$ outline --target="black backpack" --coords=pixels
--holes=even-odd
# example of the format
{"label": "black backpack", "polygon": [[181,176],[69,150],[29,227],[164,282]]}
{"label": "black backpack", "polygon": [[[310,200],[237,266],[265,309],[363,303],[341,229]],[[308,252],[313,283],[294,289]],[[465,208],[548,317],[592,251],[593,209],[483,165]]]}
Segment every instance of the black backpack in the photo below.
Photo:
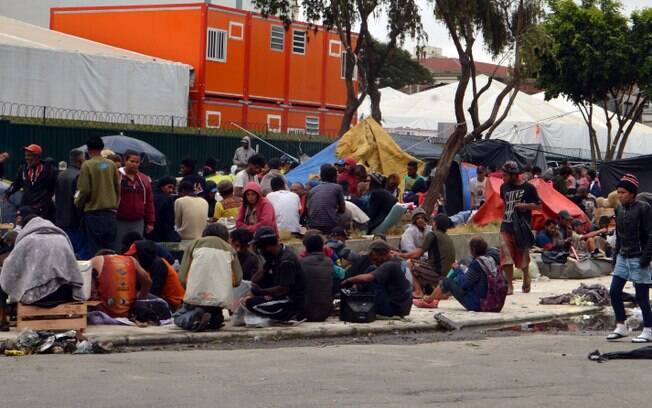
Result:
{"label": "black backpack", "polygon": [[518,210],[514,210],[513,217],[513,226],[516,243],[519,249],[523,250],[527,250],[531,248],[534,244],[534,235],[532,231],[531,227],[527,220],[520,214]]}

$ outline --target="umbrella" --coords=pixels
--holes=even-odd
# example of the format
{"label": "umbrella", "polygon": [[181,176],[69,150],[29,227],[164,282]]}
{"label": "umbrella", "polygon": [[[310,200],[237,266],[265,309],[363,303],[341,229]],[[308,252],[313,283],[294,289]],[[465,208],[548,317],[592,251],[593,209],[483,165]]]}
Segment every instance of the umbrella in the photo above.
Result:
{"label": "umbrella", "polygon": [[[111,136],[106,136],[102,137],[106,149],[112,150],[115,153],[123,155],[126,151],[131,150],[140,153],[143,158],[144,164],[153,164],[159,166],[167,166],[168,164],[166,156],[160,151],[144,141],[123,135],[115,135]],[[78,150],[86,151],[86,147],[85,145],[78,148]]]}

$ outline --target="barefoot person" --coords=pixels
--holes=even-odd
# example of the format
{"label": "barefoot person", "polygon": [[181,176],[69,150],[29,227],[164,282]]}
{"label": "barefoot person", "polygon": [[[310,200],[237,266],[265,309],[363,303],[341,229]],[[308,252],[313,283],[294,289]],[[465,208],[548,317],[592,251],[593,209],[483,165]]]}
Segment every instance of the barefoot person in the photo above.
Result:
{"label": "barefoot person", "polygon": [[517,163],[513,161],[508,161],[502,166],[504,182],[500,189],[500,196],[504,203],[504,216],[501,226],[501,238],[502,242],[501,253],[501,263],[508,282],[508,294],[513,294],[513,268],[517,267],[523,271],[523,293],[530,293],[529,265],[530,261],[529,252],[530,248],[521,248],[515,235],[514,222],[516,212],[531,225],[532,211],[540,209],[540,201],[536,188],[521,179],[521,171]]}
{"label": "barefoot person", "polygon": [[643,316],[644,326],[643,332],[637,337],[632,339],[632,343],[647,343],[652,342],[652,313],[649,302],[649,286],[652,282],[652,271],[650,264],[652,257],[652,210],[649,204],[635,199],[639,186],[639,182],[635,175],[627,174],[621,178],[617,186],[618,197],[621,205],[617,208],[616,227],[616,245],[614,255],[616,261],[610,291],[611,302],[616,318],[616,329],[606,338],[611,341],[620,339],[627,336],[627,330],[624,323],[626,317],[623,299],[623,289],[628,280],[634,284],[636,301],[640,308]]}

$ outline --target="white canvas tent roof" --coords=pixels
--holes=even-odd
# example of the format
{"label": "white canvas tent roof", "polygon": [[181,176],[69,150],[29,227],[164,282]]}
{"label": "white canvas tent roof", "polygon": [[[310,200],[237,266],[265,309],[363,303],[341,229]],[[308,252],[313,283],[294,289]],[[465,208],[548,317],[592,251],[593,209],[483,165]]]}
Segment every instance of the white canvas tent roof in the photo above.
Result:
{"label": "white canvas tent roof", "polygon": [[[577,157],[590,158],[588,131],[581,116],[538,98],[519,92],[506,119],[493,133],[493,138],[505,140],[517,144],[541,144],[548,152]],[[445,137],[451,132],[456,122],[454,112],[454,98],[457,87],[457,82],[418,93],[385,101],[381,98],[381,109],[383,116],[383,126],[390,131],[411,129],[418,133],[434,136]],[[627,154],[652,154],[652,128],[640,124],[633,133],[626,149]],[[481,96],[478,107],[481,119],[489,117],[496,97],[505,85],[497,81],[493,81],[488,91]],[[482,75],[477,77],[478,88],[486,84],[489,77]],[[469,84],[465,101],[467,110],[471,101],[471,85]],[[604,132],[599,132],[601,138],[606,139]],[[508,102],[506,96],[503,106]]]}
{"label": "white canvas tent roof", "polygon": [[0,16],[0,100],[5,104],[44,106],[58,107],[58,111],[69,110],[122,113],[136,115],[151,115],[187,117],[190,74],[191,66],[176,62],[164,60],[84,39]]}

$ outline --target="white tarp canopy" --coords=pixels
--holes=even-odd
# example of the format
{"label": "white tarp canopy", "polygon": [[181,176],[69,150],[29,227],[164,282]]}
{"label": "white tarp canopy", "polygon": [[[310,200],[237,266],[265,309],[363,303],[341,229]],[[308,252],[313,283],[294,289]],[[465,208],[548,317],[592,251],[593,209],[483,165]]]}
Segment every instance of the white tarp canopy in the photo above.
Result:
{"label": "white tarp canopy", "polygon": [[[576,109],[565,109],[533,96],[519,92],[505,121],[494,131],[492,138],[505,140],[517,144],[542,144],[547,152],[590,159],[588,131],[583,119]],[[454,83],[414,94],[385,100],[381,97],[381,110],[383,117],[383,125],[389,132],[406,133],[427,136],[447,137],[455,126],[454,98],[458,83]],[[625,151],[627,155],[652,154],[652,128],[640,124],[633,131]],[[493,81],[488,91],[481,96],[478,107],[481,120],[489,117],[496,97],[505,85],[497,81]],[[602,127],[598,130],[601,147],[606,143],[606,128]],[[468,86],[465,101],[467,110],[471,102],[471,84]],[[477,79],[478,87],[482,87],[489,78],[481,74]],[[365,111],[361,110],[360,115],[369,116],[369,108]],[[506,96],[503,106],[508,102]],[[469,120],[468,126],[472,128]]]}
{"label": "white tarp canopy", "polygon": [[179,124],[187,118],[191,66],[155,58],[35,26],[0,16],[0,115],[13,116],[27,116],[42,115],[42,111],[34,108],[46,106],[45,115],[52,118],[167,125],[174,119]]}

